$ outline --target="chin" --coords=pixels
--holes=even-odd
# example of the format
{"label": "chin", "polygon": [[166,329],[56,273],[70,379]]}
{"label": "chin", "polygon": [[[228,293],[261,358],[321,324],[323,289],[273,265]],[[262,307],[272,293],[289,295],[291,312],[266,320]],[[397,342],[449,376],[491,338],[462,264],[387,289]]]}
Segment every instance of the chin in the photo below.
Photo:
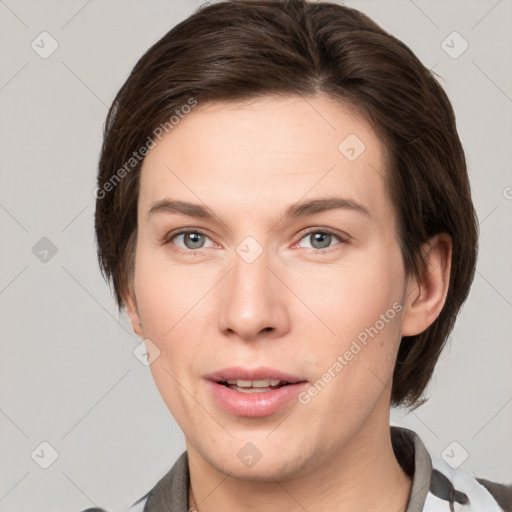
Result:
{"label": "chin", "polygon": [[303,444],[301,453],[297,452],[297,447],[302,444],[287,437],[291,440],[285,445],[281,441],[278,446],[264,440],[253,442],[248,439],[237,439],[224,446],[217,444],[215,452],[209,447],[205,450],[200,445],[198,451],[202,458],[218,471],[233,478],[244,481],[268,482],[285,481],[305,474],[312,470],[312,459],[315,454],[306,452]]}

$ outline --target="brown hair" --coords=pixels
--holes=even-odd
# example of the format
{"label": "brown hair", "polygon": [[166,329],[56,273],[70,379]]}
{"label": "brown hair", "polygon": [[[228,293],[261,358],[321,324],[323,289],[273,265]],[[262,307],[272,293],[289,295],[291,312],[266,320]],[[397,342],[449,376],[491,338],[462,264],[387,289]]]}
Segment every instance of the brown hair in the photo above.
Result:
{"label": "brown hair", "polygon": [[422,334],[402,339],[394,371],[391,405],[418,406],[442,350],[453,327],[458,311],[468,294],[476,263],[478,227],[472,202],[464,154],[457,132],[453,110],[444,90],[408,47],[357,10],[329,2],[310,3],[304,0],[230,0],[202,7],[167,33],[142,56],[117,94],[107,116],[99,165],[95,223],[100,266],[104,275],[113,285],[120,310],[133,273],[137,226],[137,207],[140,170],[146,146],[162,124],[172,130],[171,118],[185,111],[185,105],[220,100],[242,100],[273,94],[325,95],[353,106],[369,121],[383,141],[390,155],[386,178],[391,199],[397,215],[397,227],[406,273],[416,275],[422,270],[421,245],[438,233],[449,233],[453,242],[452,266],[448,293],[444,307],[437,319]]}

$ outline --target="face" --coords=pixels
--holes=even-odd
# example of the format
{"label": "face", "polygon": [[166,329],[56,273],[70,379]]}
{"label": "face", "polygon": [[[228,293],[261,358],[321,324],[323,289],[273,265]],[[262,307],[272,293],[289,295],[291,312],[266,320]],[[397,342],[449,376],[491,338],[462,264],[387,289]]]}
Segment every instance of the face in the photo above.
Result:
{"label": "face", "polygon": [[372,128],[356,113],[323,96],[304,98],[289,96],[284,98],[268,97],[241,104],[225,103],[200,104],[151,149],[144,162],[141,173],[133,296],[126,300],[134,328],[152,351],[156,345],[159,354],[150,367],[161,396],[185,434],[189,456],[198,457],[221,472],[244,479],[288,478],[319,466],[329,459],[362,448],[377,429],[388,428],[391,379],[401,336],[407,283],[397,237],[395,217],[384,181],[385,170],[384,147]]}

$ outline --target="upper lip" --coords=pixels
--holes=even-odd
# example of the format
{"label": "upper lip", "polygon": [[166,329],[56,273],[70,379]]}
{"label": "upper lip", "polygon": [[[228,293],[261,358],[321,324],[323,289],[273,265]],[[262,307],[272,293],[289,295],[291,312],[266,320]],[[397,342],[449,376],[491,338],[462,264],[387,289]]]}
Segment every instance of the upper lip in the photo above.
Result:
{"label": "upper lip", "polygon": [[211,381],[217,382],[221,382],[233,379],[250,381],[272,379],[283,381],[290,383],[304,382],[306,380],[297,376],[269,367],[248,368],[240,367],[228,367],[205,375],[205,378]]}

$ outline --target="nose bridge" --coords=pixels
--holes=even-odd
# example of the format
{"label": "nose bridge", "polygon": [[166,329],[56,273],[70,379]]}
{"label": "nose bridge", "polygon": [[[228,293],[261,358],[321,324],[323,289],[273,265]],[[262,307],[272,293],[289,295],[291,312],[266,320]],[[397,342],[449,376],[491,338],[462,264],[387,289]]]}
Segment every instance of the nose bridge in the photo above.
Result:
{"label": "nose bridge", "polygon": [[268,267],[272,265],[271,254],[249,237],[237,246],[236,252],[233,256],[233,267],[224,286],[222,293],[221,309],[219,321],[221,330],[235,332],[244,339],[252,339],[264,331],[281,332],[288,327],[287,317],[283,294],[279,281],[274,274]]}

